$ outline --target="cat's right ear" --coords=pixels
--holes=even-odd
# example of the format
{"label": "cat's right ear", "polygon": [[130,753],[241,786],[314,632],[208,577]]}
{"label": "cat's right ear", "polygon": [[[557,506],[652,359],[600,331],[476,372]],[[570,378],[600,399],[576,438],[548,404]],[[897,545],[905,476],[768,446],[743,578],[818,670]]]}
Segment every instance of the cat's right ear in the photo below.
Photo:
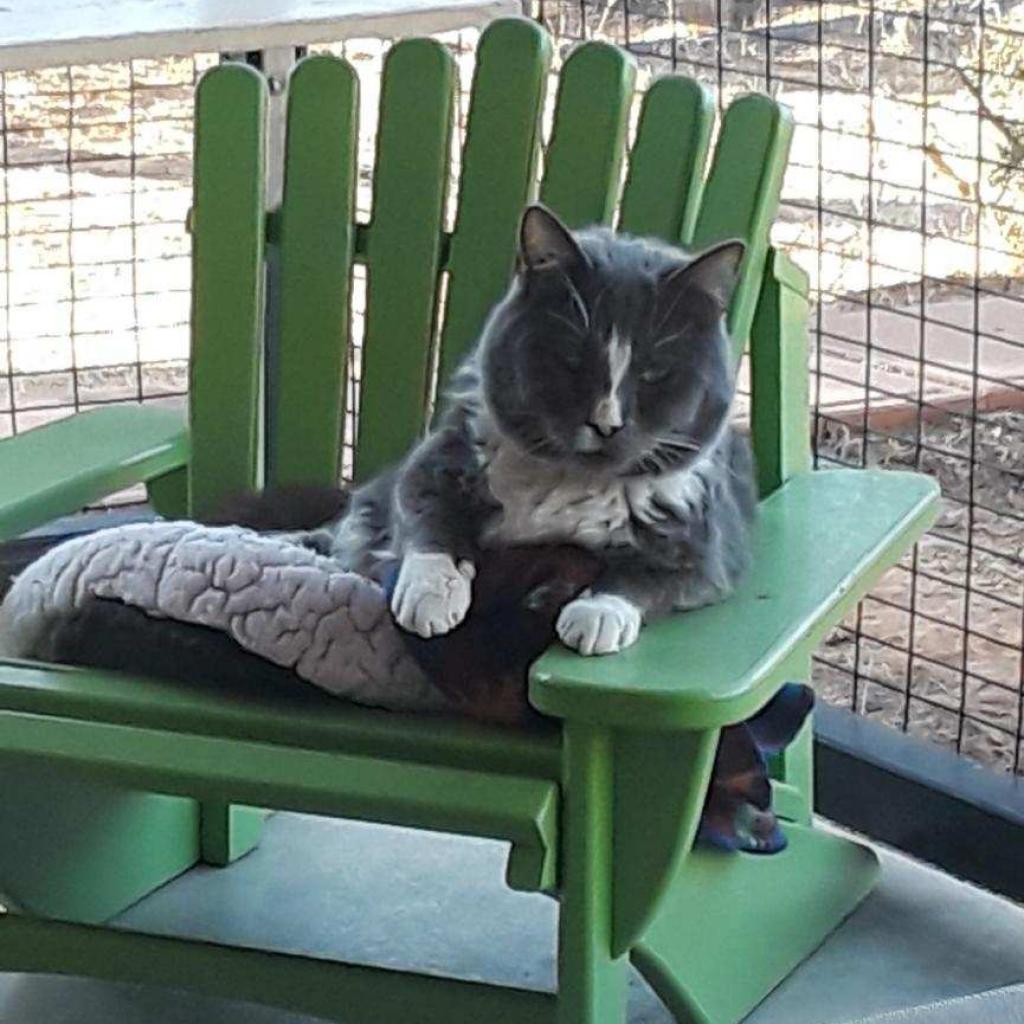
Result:
{"label": "cat's right ear", "polygon": [[521,267],[530,271],[560,270],[567,273],[583,262],[583,254],[568,228],[551,212],[539,204],[528,206],[522,218],[520,228],[520,248],[519,255]]}

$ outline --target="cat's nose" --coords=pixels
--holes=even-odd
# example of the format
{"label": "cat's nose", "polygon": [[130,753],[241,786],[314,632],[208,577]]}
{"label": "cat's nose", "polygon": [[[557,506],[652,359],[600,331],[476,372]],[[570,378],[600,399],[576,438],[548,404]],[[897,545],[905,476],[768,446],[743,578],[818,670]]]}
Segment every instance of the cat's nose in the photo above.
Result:
{"label": "cat's nose", "polygon": [[622,429],[623,423],[619,421],[603,420],[605,421],[588,421],[587,425],[600,436],[606,439],[611,437]]}
{"label": "cat's nose", "polygon": [[625,420],[622,403],[619,393],[616,391],[598,400],[590,414],[587,425],[601,437],[607,439],[622,429]]}

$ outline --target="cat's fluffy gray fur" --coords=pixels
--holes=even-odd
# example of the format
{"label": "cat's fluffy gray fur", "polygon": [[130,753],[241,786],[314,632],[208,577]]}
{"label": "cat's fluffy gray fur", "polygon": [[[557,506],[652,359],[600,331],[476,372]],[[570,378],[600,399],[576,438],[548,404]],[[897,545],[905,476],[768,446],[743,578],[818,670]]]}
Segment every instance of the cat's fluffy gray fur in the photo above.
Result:
{"label": "cat's fluffy gray fur", "polygon": [[664,245],[595,229],[571,234],[549,211],[533,206],[524,213],[518,274],[508,294],[492,313],[478,345],[455,376],[439,425],[398,468],[357,491],[346,514],[317,539],[347,566],[365,572],[384,550],[404,560],[392,607],[400,624],[424,636],[443,634],[462,620],[472,598],[473,561],[482,548],[525,542],[570,542],[598,552],[606,566],[595,588],[565,607],[557,625],[562,641],[585,654],[612,652],[633,642],[645,617],[716,601],[729,594],[746,566],[755,500],[749,444],[729,423],[735,373],[723,317],[745,252],[741,243],[726,243],[695,257]]}

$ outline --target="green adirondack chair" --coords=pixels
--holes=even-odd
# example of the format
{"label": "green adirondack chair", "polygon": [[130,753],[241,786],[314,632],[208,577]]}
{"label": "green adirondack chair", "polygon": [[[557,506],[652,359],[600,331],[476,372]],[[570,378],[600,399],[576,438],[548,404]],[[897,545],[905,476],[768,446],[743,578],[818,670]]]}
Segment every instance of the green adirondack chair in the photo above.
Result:
{"label": "green adirondack chair", "polygon": [[[729,602],[650,625],[633,649],[591,660],[553,649],[532,669],[531,700],[563,726],[545,736],[334,705],[248,700],[150,680],[34,664],[0,662],[0,888],[10,911],[0,919],[0,967],[185,986],[334,1019],[409,1022],[504,1021],[612,1024],[623,1020],[626,964],[638,967],[680,1021],[722,1024],[740,1019],[854,907],[872,885],[877,861],[867,849],[812,827],[811,739],[808,732],[778,761],[774,796],[788,823],[788,851],[768,859],[692,848],[720,728],[755,713],[785,680],[807,678],[812,647],[929,524],[938,491],[928,478],[894,471],[809,471],[805,277],[768,239],[793,126],[785,110],[764,96],[744,96],[726,111],[706,177],[714,105],[703,87],[681,76],[658,79],[645,94],[634,143],[626,150],[635,72],[627,54],[596,41],[575,49],[561,71],[553,129],[539,172],[540,116],[552,48],[542,30],[524,19],[494,22],[480,41],[453,231],[444,230],[456,71],[451,56],[434,40],[405,40],[391,50],[384,69],[371,221],[358,223],[354,203],[357,85],[350,65],[326,55],[305,59],[290,78],[284,204],[264,213],[266,82],[250,67],[226,64],[205,75],[198,89],[195,179],[193,357],[188,425],[173,411],[132,406],[88,412],[0,443],[0,537],[10,537],[133,483],[145,482],[156,508],[174,517],[208,507],[226,492],[258,483],[335,481],[343,419],[353,264],[369,270],[355,469],[362,479],[401,454],[425,426],[435,355],[443,376],[466,349],[510,277],[519,212],[536,193],[572,226],[617,219],[621,229],[701,246],[730,236],[751,246],[730,321],[738,352],[750,341],[753,428],[762,498],[754,572]],[[262,817],[254,808],[286,809],[503,839],[509,842],[508,885],[555,895],[560,903],[558,995],[119,931],[101,926],[116,912],[196,861],[225,865],[256,843]],[[263,293],[268,245],[280,269],[275,332],[264,332]]]}

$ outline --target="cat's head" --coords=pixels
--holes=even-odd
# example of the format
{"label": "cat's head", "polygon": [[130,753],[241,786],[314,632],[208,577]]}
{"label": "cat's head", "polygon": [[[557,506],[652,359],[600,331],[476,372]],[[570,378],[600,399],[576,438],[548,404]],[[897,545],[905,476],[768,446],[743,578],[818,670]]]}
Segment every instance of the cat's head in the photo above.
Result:
{"label": "cat's head", "polygon": [[734,390],[734,366],[724,320],[745,251],[742,242],[728,241],[693,257],[677,249],[639,239],[617,236],[603,228],[572,233],[544,207],[530,206],[522,219],[518,274],[510,293],[487,326],[480,361],[486,400],[500,430],[532,454],[616,474],[650,473],[685,467],[719,434],[727,420]]}

